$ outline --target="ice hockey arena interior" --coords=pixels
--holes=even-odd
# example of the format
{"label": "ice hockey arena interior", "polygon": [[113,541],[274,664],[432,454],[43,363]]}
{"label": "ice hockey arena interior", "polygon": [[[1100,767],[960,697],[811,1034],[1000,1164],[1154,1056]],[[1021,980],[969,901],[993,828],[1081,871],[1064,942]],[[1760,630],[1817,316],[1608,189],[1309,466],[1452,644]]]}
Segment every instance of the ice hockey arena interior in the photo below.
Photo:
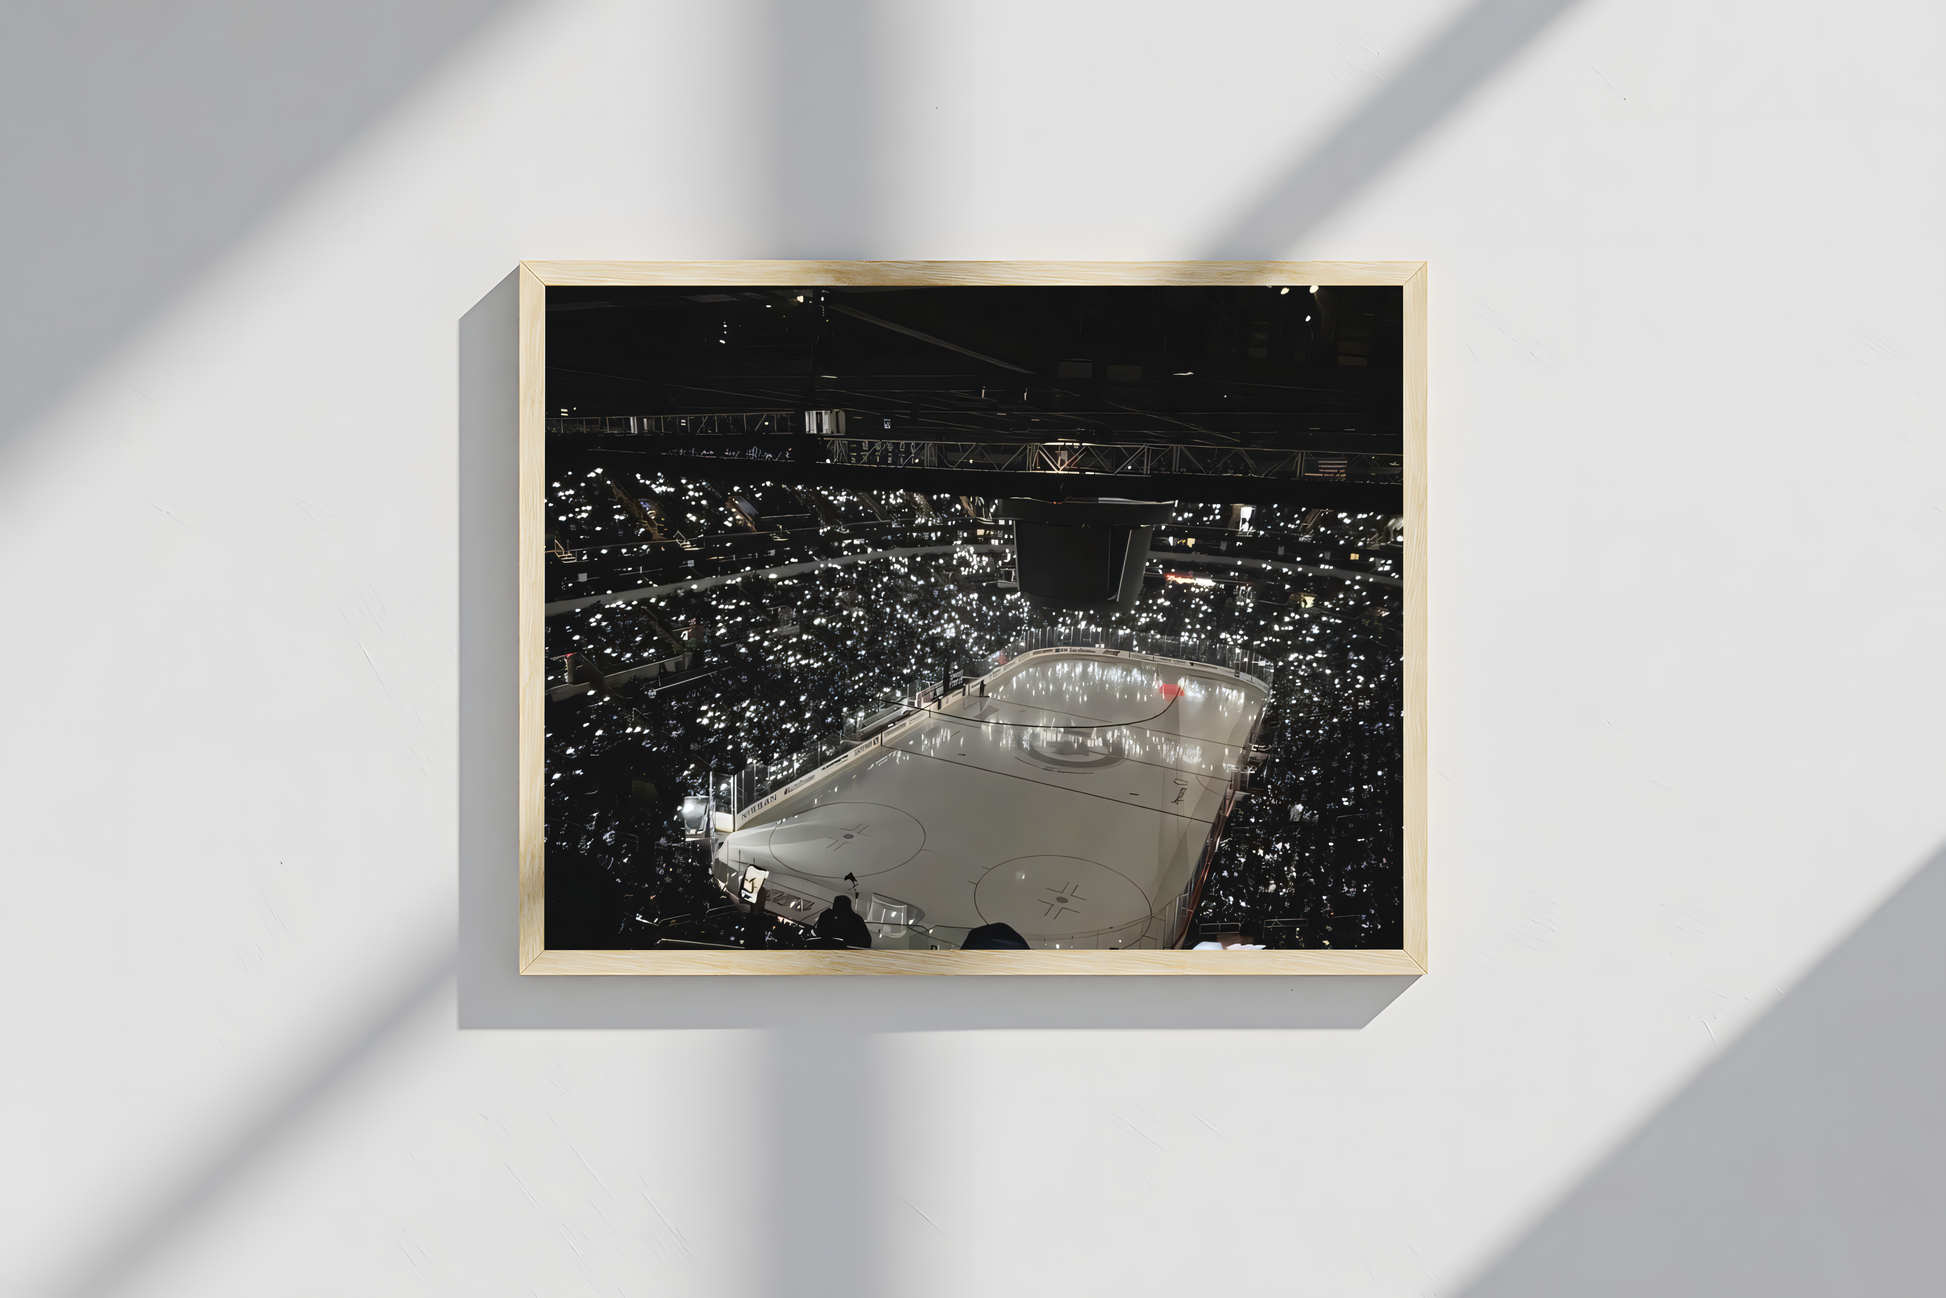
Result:
{"label": "ice hockey arena interior", "polygon": [[1229,287],[555,287],[547,291],[545,913],[549,949],[1144,949],[1395,948],[1401,945],[1402,349],[1399,289],[1278,284]]}

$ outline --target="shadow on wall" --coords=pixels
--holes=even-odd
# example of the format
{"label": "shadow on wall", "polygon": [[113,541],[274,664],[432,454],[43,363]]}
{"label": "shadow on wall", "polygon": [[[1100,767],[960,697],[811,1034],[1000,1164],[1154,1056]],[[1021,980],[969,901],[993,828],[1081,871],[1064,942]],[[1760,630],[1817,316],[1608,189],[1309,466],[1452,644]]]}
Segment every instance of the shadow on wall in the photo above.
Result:
{"label": "shadow on wall", "polygon": [[1946,973],[1937,949],[1946,925],[1946,851],[1942,851],[1748,1032],[1467,1291],[1469,1298],[1580,1298],[1747,1294],[1775,1297],[1854,1294],[1883,1298],[1938,1294],[1946,1283]]}
{"label": "shadow on wall", "polygon": [[760,1174],[768,1202],[763,1217],[765,1292],[808,1298],[871,1298],[886,1291],[876,1261],[881,1255],[872,1206],[883,1191],[886,1152],[901,1141],[884,1123],[884,1099],[877,1084],[884,1065],[876,1056],[881,1041],[855,1025],[836,1032],[791,1028],[767,1034],[766,1076],[752,1090],[762,1098],[756,1120],[766,1136]]}
{"label": "shadow on wall", "polygon": [[1277,256],[1401,159],[1408,149],[1503,68],[1556,19],[1580,0],[1478,0],[1429,42],[1419,55],[1362,105],[1321,144],[1308,151],[1261,189],[1259,197],[1212,241],[1204,255],[1213,259],[1244,259]]}
{"label": "shadow on wall", "polygon": [[340,0],[329,4],[267,5],[246,0],[189,0],[165,5],[68,3],[11,6],[0,50],[0,146],[13,196],[0,220],[5,246],[21,252],[9,265],[9,308],[0,324],[0,453],[113,348],[127,340],[275,209],[298,186],[415,88],[514,0]]}
{"label": "shadow on wall", "polygon": [[[879,13],[871,0],[773,0],[769,23],[771,66],[770,155],[774,256],[797,258],[869,258],[879,243],[878,213],[886,180],[878,87],[883,79]],[[1399,161],[1408,150],[1580,0],[1478,0],[1438,33],[1409,64],[1359,107],[1326,139],[1274,174],[1252,202],[1212,238],[1202,256],[1220,260],[1275,257]]]}
{"label": "shadow on wall", "polygon": [[155,1189],[115,1229],[105,1232],[88,1250],[85,1261],[65,1275],[57,1276],[44,1291],[53,1298],[108,1298],[139,1282],[148,1270],[235,1196],[391,1047],[419,1015],[429,1012],[448,992],[452,978],[452,952],[441,939],[428,959],[410,970],[355,1023],[323,1047],[280,1088],[255,1102],[238,1100],[239,1121],[226,1136],[212,1141],[198,1158],[158,1179]]}
{"label": "shadow on wall", "polygon": [[875,0],[771,0],[766,25],[769,63],[768,158],[771,246],[766,255],[788,259],[870,258],[878,247],[882,148],[878,88],[886,78],[881,66],[880,33],[884,23]]}
{"label": "shadow on wall", "polygon": [[1417,980],[1407,976],[1247,977],[869,977],[603,977],[521,976],[511,971],[512,936],[487,953],[509,969],[505,980],[478,976],[479,959],[462,958],[476,973],[461,975],[460,1027],[470,1028],[753,1029],[803,1034],[803,1040],[839,1054],[870,1045],[867,1038],[887,1033],[1023,1029],[1187,1030],[1364,1028]]}

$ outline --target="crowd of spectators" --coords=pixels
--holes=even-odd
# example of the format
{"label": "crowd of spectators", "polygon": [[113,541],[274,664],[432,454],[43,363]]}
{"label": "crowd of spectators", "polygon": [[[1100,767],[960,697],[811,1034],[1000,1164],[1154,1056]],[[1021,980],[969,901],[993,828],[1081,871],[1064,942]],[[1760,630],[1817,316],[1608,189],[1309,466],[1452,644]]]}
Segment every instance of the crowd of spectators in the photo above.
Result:
{"label": "crowd of spectators", "polygon": [[[832,520],[910,525],[915,536],[873,540],[872,548],[919,547],[926,553],[845,563],[795,575],[733,577],[703,589],[560,612],[548,619],[548,655],[579,654],[608,673],[700,648],[693,669],[677,677],[634,681],[548,704],[546,744],[549,947],[642,947],[665,941],[800,947],[811,935],[784,921],[746,914],[711,883],[702,846],[682,840],[677,805],[752,763],[772,763],[838,734],[849,718],[878,709],[954,672],[980,673],[1035,615],[1013,589],[999,531],[979,527],[977,503],[942,495],[893,499],[824,490],[815,502],[781,488],[737,488],[736,494],[777,516],[791,503],[821,505],[818,528],[783,529],[763,568],[831,553]],[[1268,946],[1400,946],[1400,604],[1398,587],[1318,570],[1226,569],[1220,562],[1193,570],[1200,581],[1151,578],[1125,624],[1135,629],[1238,646],[1278,664],[1266,734],[1276,754],[1235,809],[1191,924],[1191,940],[1248,927]],[[1245,521],[1226,505],[1182,505],[1173,526],[1239,527],[1258,534],[1378,545],[1379,571],[1397,563],[1383,517],[1257,505]],[[603,525],[632,540],[636,521],[601,500],[604,483],[557,487],[552,505],[588,533]],[[707,483],[665,478],[653,484],[665,513],[720,511],[728,491]]]}

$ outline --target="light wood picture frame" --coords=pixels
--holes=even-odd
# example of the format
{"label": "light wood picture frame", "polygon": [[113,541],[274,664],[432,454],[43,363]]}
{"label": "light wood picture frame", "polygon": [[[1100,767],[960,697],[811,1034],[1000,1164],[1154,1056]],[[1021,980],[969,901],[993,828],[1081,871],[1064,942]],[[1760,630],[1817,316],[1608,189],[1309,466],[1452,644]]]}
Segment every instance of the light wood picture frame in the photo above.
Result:
{"label": "light wood picture frame", "polygon": [[[1427,903],[1427,270],[1424,262],[944,262],[726,261],[653,262],[540,260],[523,262],[518,269],[519,393],[518,509],[518,798],[518,971],[535,975],[945,975],[1419,975],[1429,970]],[[1111,285],[1265,286],[1269,285],[1398,286],[1403,297],[1403,804],[1401,822],[1403,945],[1397,949],[1324,949],[1199,952],[1185,950],[971,951],[824,951],[566,950],[545,948],[545,828],[544,824],[546,432],[546,292],[552,286],[675,286],[679,285],[956,286]]]}

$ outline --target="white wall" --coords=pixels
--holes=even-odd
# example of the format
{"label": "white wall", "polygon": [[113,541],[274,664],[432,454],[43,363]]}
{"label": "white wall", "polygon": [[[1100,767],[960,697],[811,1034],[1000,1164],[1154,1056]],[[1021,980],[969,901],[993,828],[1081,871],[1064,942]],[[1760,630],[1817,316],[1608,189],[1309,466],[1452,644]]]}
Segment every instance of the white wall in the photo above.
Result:
{"label": "white wall", "polygon": [[[0,326],[1,763],[5,865],[0,1292],[73,1295],[1158,1293],[1191,1287],[1313,1294],[1933,1293],[1941,1268],[1945,984],[1931,952],[1946,914],[1941,330],[1936,6],[1513,0],[1180,4],[245,3],[14,6],[0,38],[9,287]],[[495,963],[490,861],[458,846],[460,746],[498,723],[460,699],[459,323],[523,257],[1195,257],[1425,258],[1432,265],[1433,973],[1417,982],[812,984],[511,981]]]}

